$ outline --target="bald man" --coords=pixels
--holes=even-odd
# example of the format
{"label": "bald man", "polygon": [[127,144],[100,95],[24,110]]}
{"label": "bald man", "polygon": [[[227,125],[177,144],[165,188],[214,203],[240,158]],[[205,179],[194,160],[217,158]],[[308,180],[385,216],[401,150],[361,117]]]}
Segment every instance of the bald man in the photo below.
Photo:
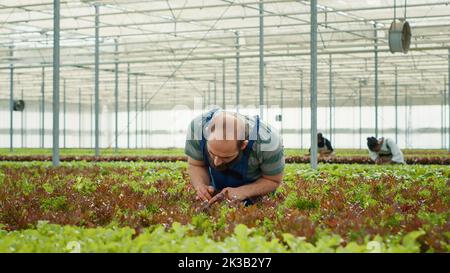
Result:
{"label": "bald man", "polygon": [[285,163],[284,158],[284,150],[280,136],[267,124],[263,123],[258,117],[250,117],[218,109],[214,109],[195,118],[189,125],[185,147],[185,152],[188,157],[188,171],[192,184],[196,191],[198,198],[210,204],[225,199],[243,201],[245,205],[250,205],[256,197],[262,196],[275,191],[282,181]]}

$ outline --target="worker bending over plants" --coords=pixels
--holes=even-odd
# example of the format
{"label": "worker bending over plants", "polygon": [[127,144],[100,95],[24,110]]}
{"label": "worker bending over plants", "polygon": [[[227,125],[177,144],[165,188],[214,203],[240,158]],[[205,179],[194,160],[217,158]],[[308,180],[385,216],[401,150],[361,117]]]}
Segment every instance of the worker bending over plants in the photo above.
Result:
{"label": "worker bending over plants", "polygon": [[405,164],[405,162],[403,154],[396,143],[392,139],[388,138],[382,138],[378,139],[374,137],[367,137],[367,145],[369,149],[369,155],[373,161],[377,164],[390,164],[394,163],[401,164]]}
{"label": "worker bending over plants", "polygon": [[214,109],[193,119],[189,125],[185,147],[185,152],[188,157],[188,171],[191,182],[196,191],[198,198],[209,204],[226,199],[243,201],[245,205],[250,205],[259,197],[275,191],[282,181],[285,164],[284,151],[282,140],[277,132],[269,125],[260,120],[258,116],[252,117],[225,111],[221,109]]}

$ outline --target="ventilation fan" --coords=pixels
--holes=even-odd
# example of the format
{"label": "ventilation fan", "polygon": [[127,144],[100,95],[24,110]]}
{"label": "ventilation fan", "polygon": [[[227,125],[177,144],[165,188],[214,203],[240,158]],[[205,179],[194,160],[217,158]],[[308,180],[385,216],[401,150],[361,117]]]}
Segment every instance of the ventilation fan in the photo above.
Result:
{"label": "ventilation fan", "polygon": [[389,46],[391,53],[400,52],[407,53],[410,47],[411,38],[412,34],[411,33],[411,29],[409,23],[405,20],[397,20],[392,22],[389,31]]}
{"label": "ventilation fan", "polygon": [[410,47],[411,37],[412,36],[411,32],[411,28],[409,24],[406,20],[407,16],[406,17],[407,5],[407,0],[405,0],[404,7],[404,15],[403,19],[397,19],[397,4],[394,0],[394,19],[390,26],[389,33],[389,44],[390,52],[393,53],[398,52],[407,53]]}
{"label": "ventilation fan", "polygon": [[14,100],[13,107],[13,111],[23,111],[25,107],[25,103],[24,100]]}

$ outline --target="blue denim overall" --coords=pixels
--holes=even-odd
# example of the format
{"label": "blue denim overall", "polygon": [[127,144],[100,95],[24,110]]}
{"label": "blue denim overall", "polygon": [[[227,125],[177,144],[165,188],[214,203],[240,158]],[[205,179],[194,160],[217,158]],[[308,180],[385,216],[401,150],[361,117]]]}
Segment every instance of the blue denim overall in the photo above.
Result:
{"label": "blue denim overall", "polygon": [[[255,141],[253,138],[249,140],[247,145],[243,152],[241,159],[233,164],[227,169],[223,171],[219,171],[212,167],[209,161],[208,151],[206,145],[207,141],[202,133],[202,138],[200,146],[201,148],[205,163],[208,167],[208,170],[212,185],[216,191],[220,191],[227,187],[238,187],[254,182],[247,178],[248,165],[249,155]],[[256,131],[256,135],[254,131],[249,136],[258,136],[259,130],[259,116],[257,116],[256,126],[252,129]],[[216,111],[212,111],[207,115],[205,124],[211,120],[213,116]],[[251,200],[247,199],[243,201],[245,205],[250,205],[252,204]]]}

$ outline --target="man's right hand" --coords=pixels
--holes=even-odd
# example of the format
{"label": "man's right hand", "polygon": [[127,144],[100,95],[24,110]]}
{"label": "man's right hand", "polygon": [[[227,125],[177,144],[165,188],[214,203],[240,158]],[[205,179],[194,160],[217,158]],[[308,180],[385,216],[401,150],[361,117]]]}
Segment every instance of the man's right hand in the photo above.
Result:
{"label": "man's right hand", "polygon": [[214,193],[215,190],[214,187],[206,185],[200,184],[202,185],[197,186],[196,190],[197,194],[197,198],[202,200],[203,201],[209,201],[212,197]]}
{"label": "man's right hand", "polygon": [[387,161],[380,157],[378,157],[375,162],[376,164],[381,165],[388,163],[387,162]]}

